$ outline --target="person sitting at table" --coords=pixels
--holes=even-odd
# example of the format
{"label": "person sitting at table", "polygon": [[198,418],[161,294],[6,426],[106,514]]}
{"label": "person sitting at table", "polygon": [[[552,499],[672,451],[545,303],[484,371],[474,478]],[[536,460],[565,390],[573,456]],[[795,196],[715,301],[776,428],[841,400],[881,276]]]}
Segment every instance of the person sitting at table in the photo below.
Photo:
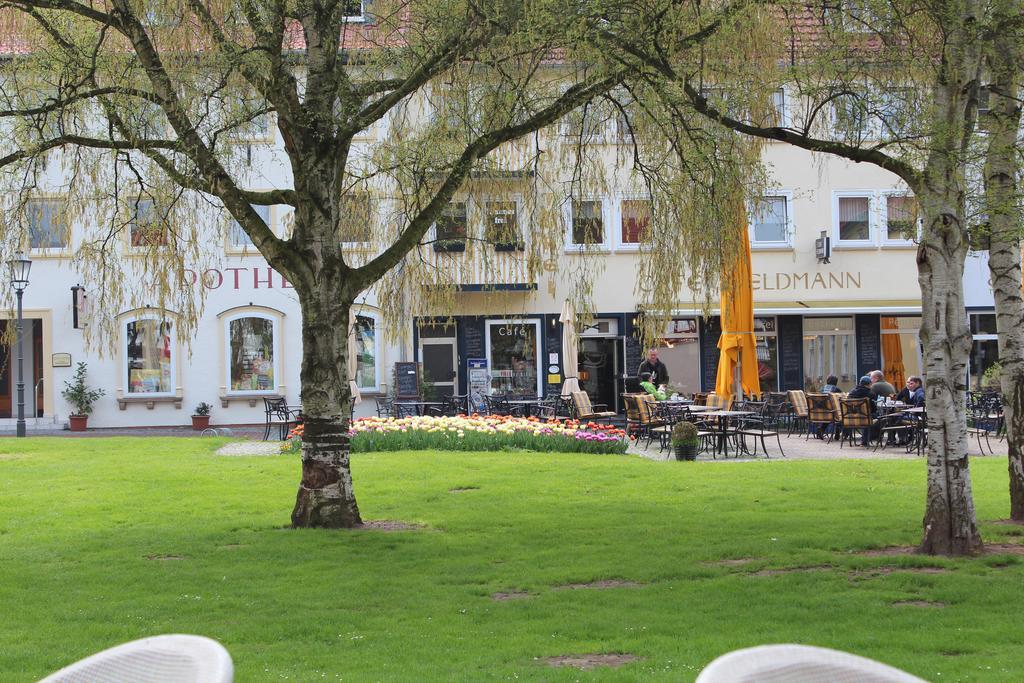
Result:
{"label": "person sitting at table", "polygon": [[875,370],[870,373],[870,378],[871,384],[870,388],[873,400],[876,400],[880,396],[887,399],[896,393],[895,388],[885,380],[884,375],[881,370]]}
{"label": "person sitting at table", "polygon": [[826,383],[820,388],[820,393],[842,393],[842,390],[838,386],[838,377],[834,375],[829,375],[826,379]]}
{"label": "person sitting at table", "polygon": [[[859,379],[858,386],[849,392],[848,399],[855,399],[864,398],[868,399],[869,413],[873,419],[877,409],[875,397],[872,393],[872,380],[870,376],[866,375]],[[872,437],[873,427],[868,427],[861,430],[861,445],[867,447],[870,443]]]}
{"label": "person sitting at table", "polygon": [[906,382],[906,386],[896,395],[896,400],[915,407],[920,407],[924,406],[925,398],[923,383],[920,377],[916,376],[909,376]]}
{"label": "person sitting at table", "polygon": [[640,375],[641,380],[640,385],[647,393],[655,397],[656,400],[666,400],[667,398],[666,392],[659,390],[651,381],[653,375],[649,372],[645,372]]}

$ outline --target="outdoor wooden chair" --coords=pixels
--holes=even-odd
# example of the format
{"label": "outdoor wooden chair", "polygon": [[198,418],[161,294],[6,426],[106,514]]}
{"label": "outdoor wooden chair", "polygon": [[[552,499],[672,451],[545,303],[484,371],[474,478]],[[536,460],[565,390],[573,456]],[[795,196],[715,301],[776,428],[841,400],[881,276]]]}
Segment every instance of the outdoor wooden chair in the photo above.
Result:
{"label": "outdoor wooden chair", "polygon": [[841,449],[846,440],[856,438],[861,439],[863,432],[867,429],[867,446],[871,443],[873,436],[872,432],[878,421],[872,418],[871,411],[870,398],[847,399],[840,400],[842,434],[840,440]]}
{"label": "outdoor wooden chair", "polygon": [[706,392],[696,392],[693,397],[694,405],[707,405],[707,399],[709,394]]}
{"label": "outdoor wooden chair", "polygon": [[[572,392],[572,397],[574,405],[574,418],[581,420],[590,420],[594,421],[609,420],[617,416],[616,412],[607,410],[607,406],[603,404],[591,404],[589,396],[586,392],[582,391]],[[597,410],[597,408],[604,408],[604,410]]]}
{"label": "outdoor wooden chair", "polygon": [[638,400],[645,394],[633,393],[622,394],[626,413],[626,427],[627,437],[636,434],[638,439],[641,428]]}
{"label": "outdoor wooden chair", "polygon": [[264,397],[265,413],[265,429],[263,437],[264,442],[269,440],[271,432],[275,427],[279,430],[279,440],[285,440],[291,428],[295,426],[301,422],[301,412],[289,407],[285,398],[274,398]]}
{"label": "outdoor wooden chair", "polygon": [[667,447],[671,429],[669,422],[657,414],[657,405],[653,396],[647,394],[637,397],[636,402],[639,421],[640,434],[647,436],[647,449],[655,437],[659,439],[659,450],[663,450]]}
{"label": "outdoor wooden chair", "polygon": [[834,404],[829,394],[819,393],[806,393],[808,412],[808,419],[809,427],[806,438],[808,438],[813,430],[817,437],[824,438],[825,431],[829,430],[829,442],[833,438],[834,429],[830,430],[839,420],[839,415],[834,412]]}
{"label": "outdoor wooden chair", "polygon": [[806,429],[808,417],[808,409],[806,395],[803,390],[791,390],[787,392],[787,396],[790,407],[789,419],[790,421],[789,430],[789,434],[793,434],[796,430],[802,426]]}

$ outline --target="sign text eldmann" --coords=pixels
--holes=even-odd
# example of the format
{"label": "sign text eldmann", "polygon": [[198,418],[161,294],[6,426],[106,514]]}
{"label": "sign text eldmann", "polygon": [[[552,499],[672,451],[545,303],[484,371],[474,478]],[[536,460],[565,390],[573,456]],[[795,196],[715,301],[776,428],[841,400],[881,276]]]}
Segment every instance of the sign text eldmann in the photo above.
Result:
{"label": "sign text eldmann", "polygon": [[824,273],[752,273],[753,289],[763,291],[788,290],[820,290],[843,289],[861,289],[861,273],[841,271]]}

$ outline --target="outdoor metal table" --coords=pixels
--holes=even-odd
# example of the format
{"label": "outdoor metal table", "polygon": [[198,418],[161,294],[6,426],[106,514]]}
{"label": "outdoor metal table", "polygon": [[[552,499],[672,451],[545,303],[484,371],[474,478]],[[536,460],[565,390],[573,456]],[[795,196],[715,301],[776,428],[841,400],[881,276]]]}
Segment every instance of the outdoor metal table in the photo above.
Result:
{"label": "outdoor metal table", "polygon": [[514,400],[507,400],[503,402],[510,406],[521,406],[525,408],[527,418],[532,413],[531,408],[535,408],[539,409],[544,404],[542,400],[538,399],[516,399]]}
{"label": "outdoor metal table", "polygon": [[719,443],[722,445],[723,457],[728,457],[728,425],[731,418],[736,417],[753,415],[755,411],[748,411],[742,410],[738,411],[732,410],[713,410],[702,413],[702,417],[713,417],[718,418],[719,434]]}
{"label": "outdoor metal table", "polygon": [[443,407],[447,404],[443,402],[431,401],[395,401],[393,404],[396,412],[399,413],[396,417],[402,417],[401,412],[401,408],[410,408],[415,410],[417,415],[422,416],[429,407]]}
{"label": "outdoor metal table", "polygon": [[719,409],[713,406],[701,405],[694,405],[690,404],[692,405],[687,406],[691,413],[699,413],[706,414],[706,413],[718,410]]}

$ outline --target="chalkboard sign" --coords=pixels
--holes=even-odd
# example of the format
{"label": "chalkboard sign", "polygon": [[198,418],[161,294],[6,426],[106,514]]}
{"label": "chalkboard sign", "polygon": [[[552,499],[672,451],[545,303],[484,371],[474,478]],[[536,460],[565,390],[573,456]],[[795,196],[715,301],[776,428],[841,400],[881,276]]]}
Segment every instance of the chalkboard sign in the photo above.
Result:
{"label": "chalkboard sign", "polygon": [[394,367],[396,392],[395,390],[395,397],[399,399],[419,399],[418,363],[412,362],[395,362]]}
{"label": "chalkboard sign", "polygon": [[702,318],[700,322],[701,365],[702,377],[702,391],[713,391],[716,384],[718,367],[719,353],[717,346],[721,334],[720,317],[715,316],[707,318]]}
{"label": "chalkboard sign", "polygon": [[487,357],[487,352],[485,342],[484,321],[479,318],[466,317],[460,319],[460,327],[464,331],[465,341],[465,347],[464,351],[467,358],[483,358]]}
{"label": "chalkboard sign", "polygon": [[873,370],[882,368],[880,330],[880,316],[876,314],[855,315],[856,344],[858,376],[863,376]]}
{"label": "chalkboard sign", "polygon": [[778,340],[780,371],[780,390],[793,390],[803,389],[803,345],[802,320],[801,316],[778,316]]}

